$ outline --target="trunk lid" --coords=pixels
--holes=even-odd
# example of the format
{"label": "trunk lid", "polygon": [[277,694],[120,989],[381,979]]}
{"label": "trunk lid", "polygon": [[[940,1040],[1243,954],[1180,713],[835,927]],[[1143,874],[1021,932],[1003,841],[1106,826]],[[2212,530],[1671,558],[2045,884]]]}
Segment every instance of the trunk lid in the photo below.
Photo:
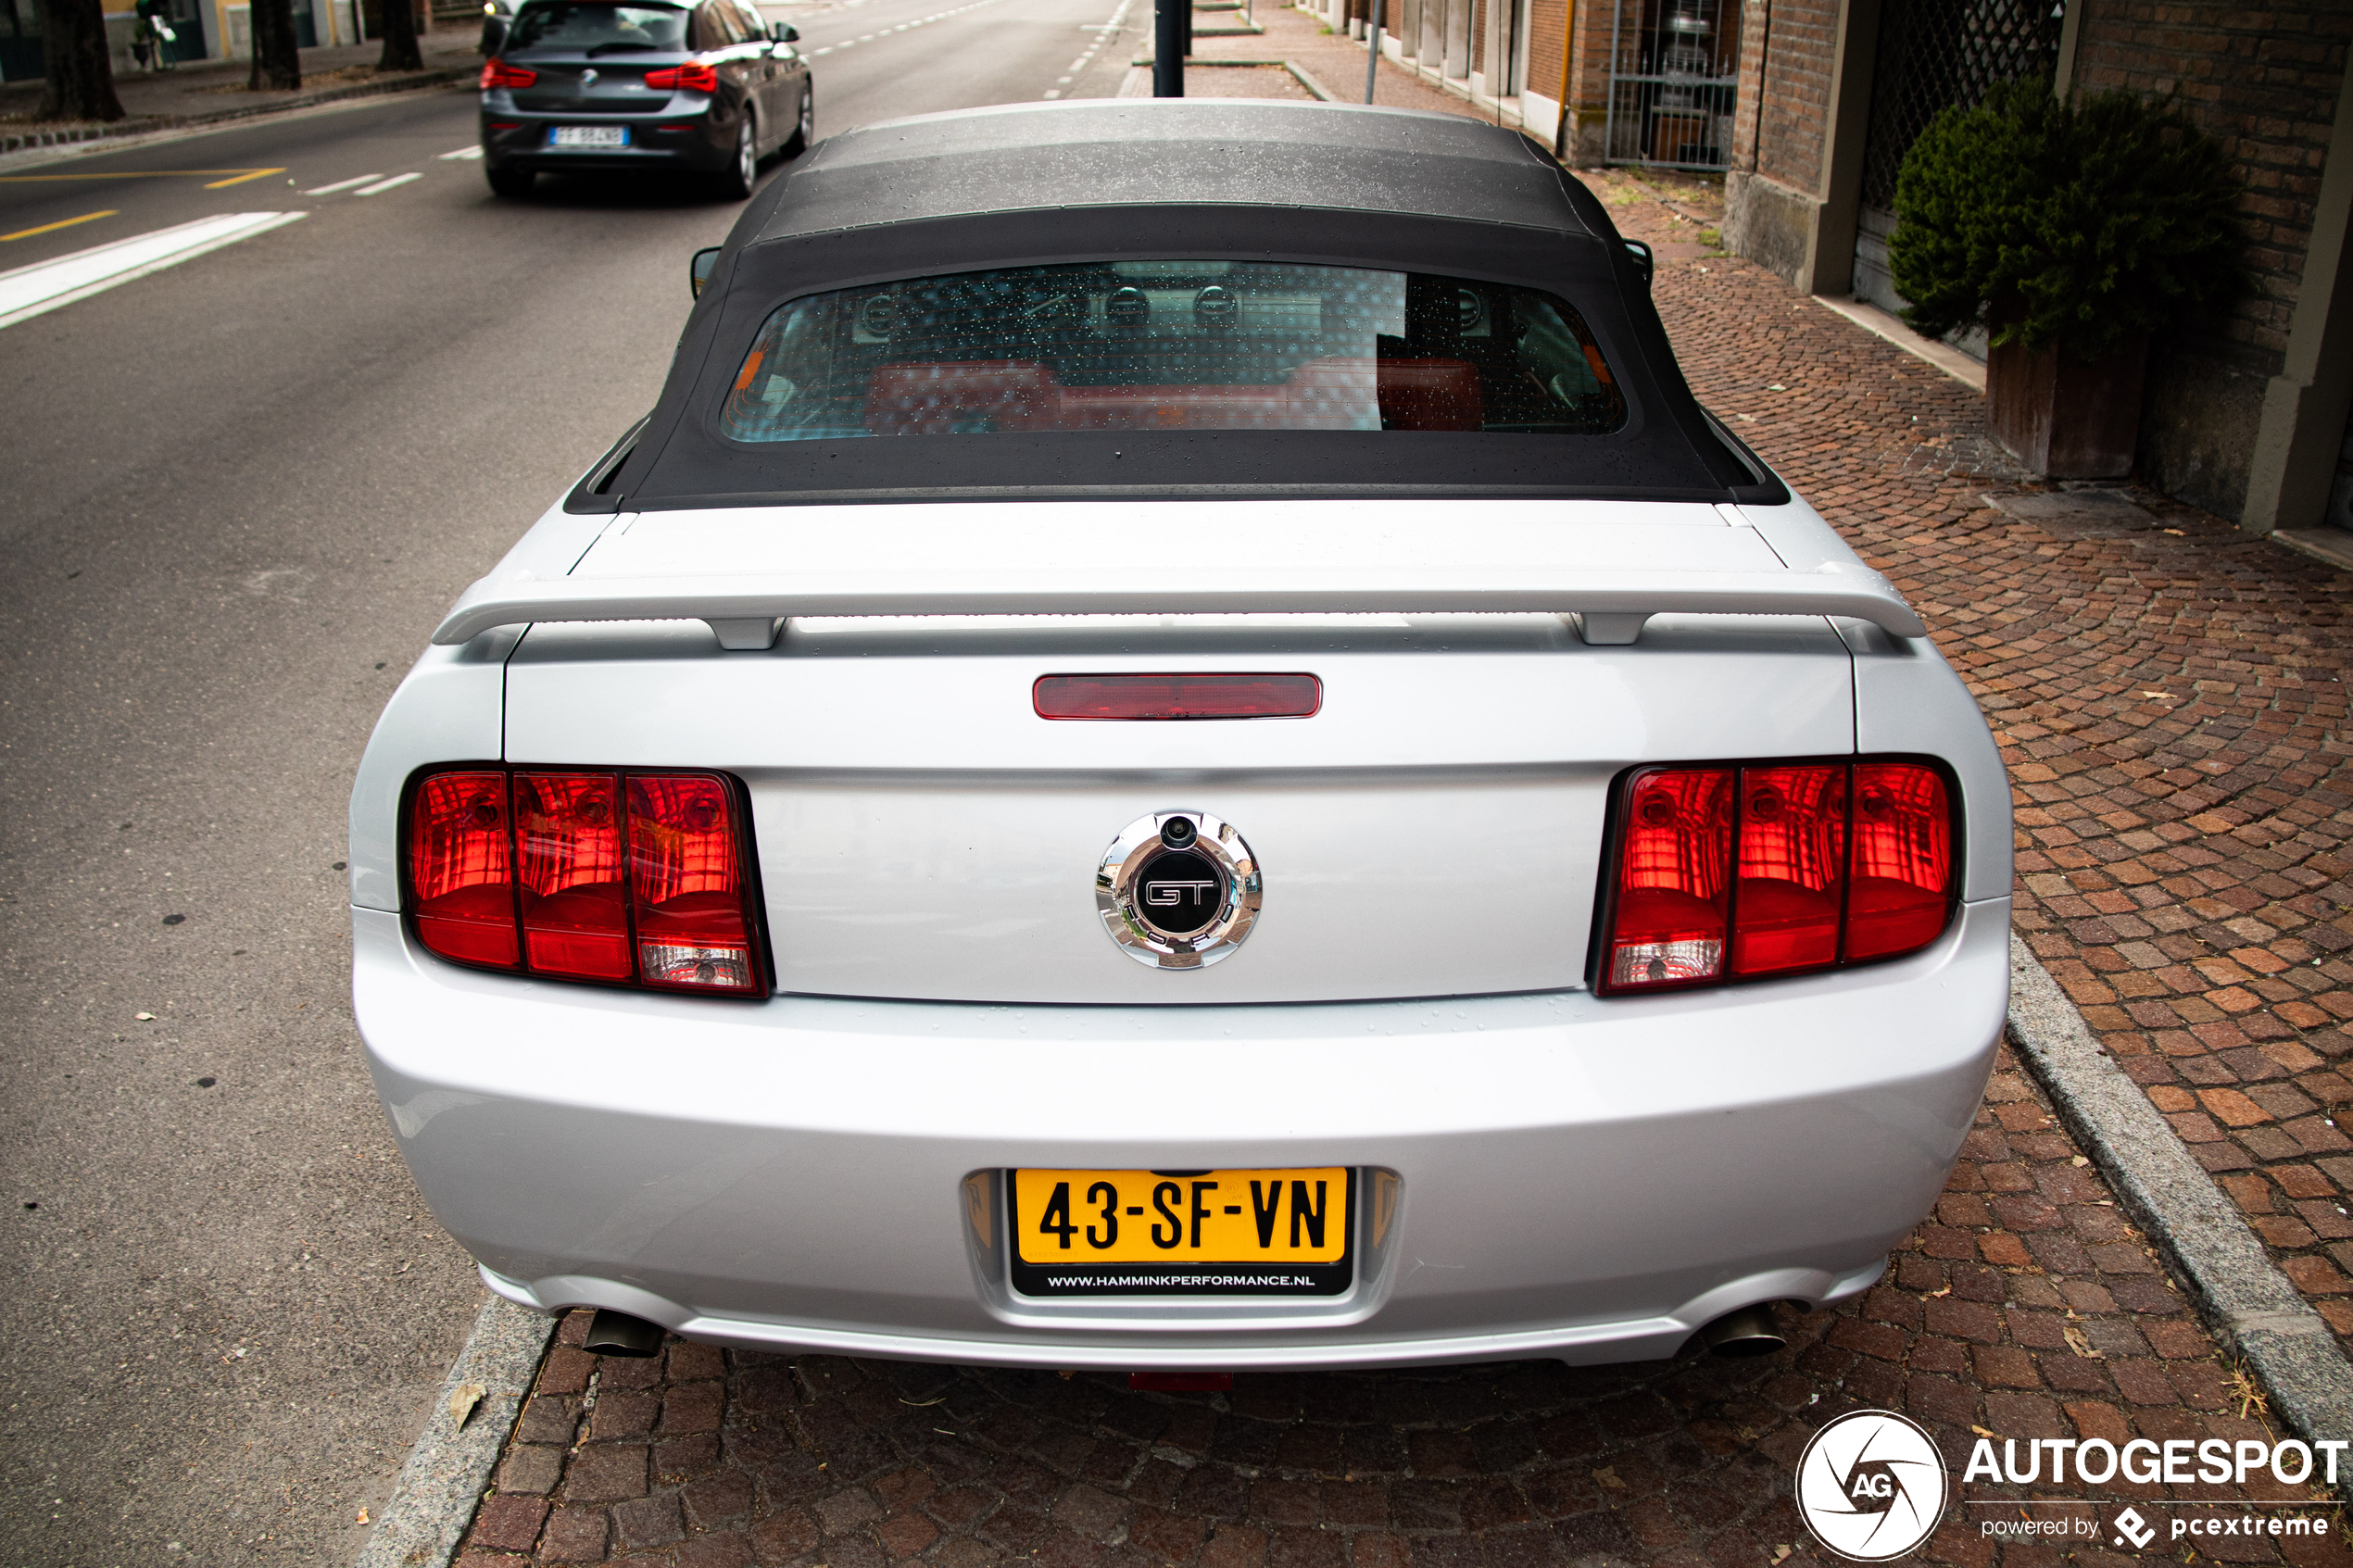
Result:
{"label": "trunk lid", "polygon": [[511,91],[516,108],[531,112],[645,113],[660,111],[671,99],[669,90],[647,88],[644,76],[650,70],[674,67],[689,56],[675,53],[631,53],[594,56],[574,51],[524,50],[507,56],[512,64],[532,69],[537,77],[533,86]]}
{"label": "trunk lid", "polygon": [[[725,652],[697,621],[535,624],[508,667],[506,756],[522,764],[718,768],[742,778],[752,797],[764,903],[782,990],[844,996],[1018,1003],[1256,1003],[1459,996],[1582,985],[1612,778],[1633,762],[1850,752],[1855,735],[1851,658],[1823,618],[1656,615],[1634,646],[1592,646],[1557,614],[1338,614],[822,617],[795,620],[772,649]],[[1108,846],[1137,819],[1169,810],[1208,811],[1239,830],[1264,872],[1264,906],[1245,943],[1214,968],[1173,972],[1144,966],[1113,942],[1096,905],[1096,870]],[[856,512],[911,508],[798,508],[725,515],[679,511],[618,519],[571,577],[786,572]],[[1049,673],[1312,672],[1323,683],[1323,709],[1299,720],[1053,721],[1036,715],[1030,690]],[[1609,562],[1664,558],[1712,570],[1779,568],[1760,538],[1709,506],[1552,503],[1541,511]],[[1149,509],[1173,552],[1282,552],[1284,504],[1170,503]],[[971,526],[1018,546],[1024,508],[973,507]],[[1459,563],[1434,528],[1434,577]],[[1132,527],[1137,508],[1106,508],[1106,527]]]}

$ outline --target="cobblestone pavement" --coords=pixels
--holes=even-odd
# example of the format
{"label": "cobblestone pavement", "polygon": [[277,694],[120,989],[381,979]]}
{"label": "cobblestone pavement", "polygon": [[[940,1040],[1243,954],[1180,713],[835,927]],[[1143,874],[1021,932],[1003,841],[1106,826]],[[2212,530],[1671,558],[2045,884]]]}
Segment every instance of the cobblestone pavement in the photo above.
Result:
{"label": "cobblestone pavement", "polygon": [[[1844,1409],[1884,1405],[1927,1423],[1958,1477],[1976,1439],[2267,1436],[2259,1391],[2233,1370],[2006,1050],[1975,1132],[1940,1204],[1869,1297],[1832,1312],[1784,1317],[1792,1347],[1771,1358],[1571,1371],[1548,1362],[1399,1374],[1239,1376],[1230,1396],[1131,1394],[1118,1379],[741,1354],[675,1343],[655,1362],[596,1361],[566,1323],[473,1526],[462,1562],[822,1563],[845,1568],[896,1562],[1145,1564],[1772,1563],[1821,1559],[1788,1503],[1793,1461],[1812,1430]],[[2143,495],[2158,523],[2123,533],[2028,524],[1979,503],[2021,487],[1984,436],[1977,395],[1738,262],[1712,255],[1707,190],[1592,175],[1629,232],[1667,245],[1656,294],[1695,387],[1915,598],[1987,704],[2021,784],[2021,922],[2070,987],[2150,975],[2181,1022],[2161,1029],[2095,993],[2077,997],[2152,1093],[2201,1097],[2176,1120],[2266,1224],[2340,1192],[2327,1149],[2259,1151],[2250,1130],[2312,1138],[2334,1130],[2279,1092],[2331,1109],[2347,1041],[2325,998],[2346,983],[2322,837],[2336,823],[2332,627],[2345,580],[2202,516]],[[2168,1526],[2235,1501],[2309,1502],[2315,1490],[2253,1477],[2246,1495],[2227,1486],[2052,1487],[1972,1481],[1925,1557],[1972,1565],[2129,1556],[2109,1526],[2128,1499],[2162,1532],[2149,1551],[2189,1561]],[[2198,1554],[2224,1562],[2345,1562],[2343,1535],[2196,1538]],[[2062,1545],[1989,1537],[1987,1522],[2075,1515],[2093,1526]],[[2274,1223],[2267,1234],[2329,1308],[2326,1248]],[[2251,1006],[2215,1002],[2214,958],[2239,967]],[[2192,986],[2244,1039],[2180,1012]],[[2233,1085],[2249,1108],[2224,1115],[2202,1094]],[[1994,1500],[2032,1497],[2075,1500],[2031,1510]],[[2285,1035],[2249,1033],[2255,1017],[2279,1018]]]}
{"label": "cobblestone pavement", "polygon": [[[1990,716],[2018,791],[2018,926],[2099,1036],[2242,1208],[2280,1264],[2347,1344],[2353,1323],[2353,1142],[2336,1123],[2353,1102],[2353,746],[2345,733],[2352,576],[2145,490],[2130,491],[2143,515],[2080,512],[2030,522],[1982,504],[2026,489],[1983,434],[1982,400],[1967,387],[1800,297],[1754,265],[1717,256],[1663,266],[1656,297],[1692,385],[1911,598]],[[1592,175],[1632,233],[1686,234],[1713,221],[1708,186]]]}
{"label": "cobblestone pavement", "polygon": [[[1546,1361],[1391,1374],[1239,1375],[1230,1395],[1131,1394],[1121,1379],[726,1352],[672,1340],[662,1360],[598,1360],[579,1349],[585,1313],[563,1324],[460,1556],[460,1568],[612,1561],[696,1568],[879,1568],[886,1563],[1336,1568],[1637,1562],[1674,1568],[1822,1560],[1789,1502],[1794,1461],[1814,1427],[1848,1408],[1894,1407],[1929,1425],[1958,1478],[1980,1432],[2004,1438],[2269,1438],[2259,1400],[2233,1371],[2006,1051],[1977,1126],[1938,1210],[1869,1297],[1836,1311],[1782,1317],[1792,1348],[1768,1358],[1569,1370]],[[1974,1482],[1925,1556],[1956,1564],[2057,1562],[2056,1548],[1989,1542],[1985,1521],[2080,1515],[2102,1529],[2073,1554],[2096,1557],[2119,1505],[2129,1499],[2160,1527],[2249,1499],[2309,1503],[2296,1513],[2334,1518],[2309,1486],[2282,1486],[2259,1474],[2249,1486],[2040,1488],[2091,1504],[2030,1511],[1995,1502],[2039,1489]],[[2199,1542],[2221,1561],[2339,1564],[2353,1560],[2334,1527],[2325,1537]]]}

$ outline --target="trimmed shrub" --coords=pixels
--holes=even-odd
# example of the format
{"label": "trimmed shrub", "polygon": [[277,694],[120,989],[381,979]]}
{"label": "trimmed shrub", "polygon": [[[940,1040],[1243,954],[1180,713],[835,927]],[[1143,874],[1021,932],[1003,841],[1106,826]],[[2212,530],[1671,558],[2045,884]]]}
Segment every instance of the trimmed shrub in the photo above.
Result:
{"label": "trimmed shrub", "polygon": [[2057,100],[2047,81],[2028,80],[1996,87],[1977,108],[1946,108],[1916,141],[1900,169],[1890,257],[1894,285],[1912,304],[1903,317],[1916,331],[1940,338],[1974,326],[1989,331],[1993,343],[2038,349],[2056,343],[2079,359],[2098,359],[2132,337],[2210,319],[2247,288],[2242,239],[2232,214],[2242,189],[2221,145],[2172,108],[2119,92],[2088,95],[2078,105]]}

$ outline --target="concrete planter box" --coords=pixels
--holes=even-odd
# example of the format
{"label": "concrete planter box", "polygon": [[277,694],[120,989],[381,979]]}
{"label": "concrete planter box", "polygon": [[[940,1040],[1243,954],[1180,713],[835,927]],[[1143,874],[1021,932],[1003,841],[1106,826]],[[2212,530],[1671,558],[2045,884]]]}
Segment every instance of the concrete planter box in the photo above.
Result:
{"label": "concrete planter box", "polygon": [[1991,347],[1986,360],[1990,430],[1997,441],[2036,474],[2052,479],[2104,479],[2126,477],[2133,470],[2141,412],[2149,341],[2140,336],[2102,359],[2086,362],[2054,346],[2032,352],[2016,344]]}

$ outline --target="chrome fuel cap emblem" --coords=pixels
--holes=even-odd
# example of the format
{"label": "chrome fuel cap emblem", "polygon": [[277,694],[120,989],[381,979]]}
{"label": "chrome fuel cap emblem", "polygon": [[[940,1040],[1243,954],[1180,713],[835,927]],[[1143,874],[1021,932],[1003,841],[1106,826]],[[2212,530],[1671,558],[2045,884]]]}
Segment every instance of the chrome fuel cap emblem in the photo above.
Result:
{"label": "chrome fuel cap emblem", "polygon": [[1227,957],[1248,935],[1261,908],[1262,877],[1254,854],[1235,828],[1211,814],[1189,809],[1151,813],[1127,825],[1104,853],[1096,873],[1097,908],[1112,938],[1135,960],[1158,969],[1202,969]]}

